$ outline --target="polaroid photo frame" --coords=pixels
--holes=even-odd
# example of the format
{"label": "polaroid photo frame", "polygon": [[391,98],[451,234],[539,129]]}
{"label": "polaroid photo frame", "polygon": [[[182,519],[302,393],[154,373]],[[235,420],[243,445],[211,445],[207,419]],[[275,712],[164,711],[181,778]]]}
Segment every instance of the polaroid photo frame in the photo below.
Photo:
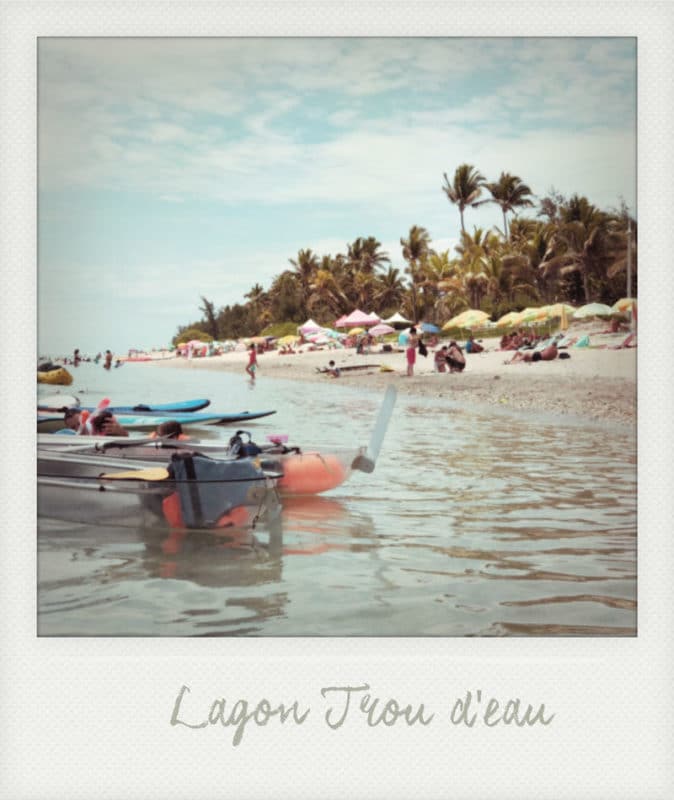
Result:
{"label": "polaroid photo frame", "polygon": [[[0,591],[2,598],[0,685],[2,714],[0,794],[12,798],[144,797],[331,798],[489,798],[670,797],[674,788],[672,646],[672,359],[668,336],[673,301],[670,239],[674,205],[667,188],[673,165],[672,42],[674,10],[670,4],[552,5],[536,3],[216,3],[110,4],[56,2],[0,5],[0,260],[3,280],[1,392],[6,444],[1,486],[5,518],[0,549]],[[639,381],[639,635],[624,639],[208,639],[38,638],[36,632],[35,472],[32,409],[36,344],[36,57],[38,36],[636,36],[638,41],[638,181],[641,263]]]}

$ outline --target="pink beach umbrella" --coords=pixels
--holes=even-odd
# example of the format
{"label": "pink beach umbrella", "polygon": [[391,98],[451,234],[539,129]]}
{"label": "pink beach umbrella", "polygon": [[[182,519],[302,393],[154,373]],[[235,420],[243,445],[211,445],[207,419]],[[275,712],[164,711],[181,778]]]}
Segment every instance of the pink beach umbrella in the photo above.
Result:
{"label": "pink beach umbrella", "polygon": [[345,327],[349,328],[356,327],[365,327],[376,324],[381,320],[375,315],[368,315],[358,309],[352,312],[352,313],[338,321],[337,327]]}
{"label": "pink beach umbrella", "polygon": [[388,334],[395,333],[395,329],[391,326],[384,323],[379,323],[370,329],[369,333],[375,336],[380,336]]}

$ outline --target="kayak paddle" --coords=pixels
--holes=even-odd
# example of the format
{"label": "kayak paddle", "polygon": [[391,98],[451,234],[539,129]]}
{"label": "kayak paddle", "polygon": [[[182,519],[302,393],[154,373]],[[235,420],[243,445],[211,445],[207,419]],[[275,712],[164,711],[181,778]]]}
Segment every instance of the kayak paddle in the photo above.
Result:
{"label": "kayak paddle", "polygon": [[396,401],[397,392],[394,386],[390,385],[387,389],[371,437],[370,442],[365,453],[357,456],[352,463],[352,469],[370,473],[374,470],[376,461],[380,451]]}

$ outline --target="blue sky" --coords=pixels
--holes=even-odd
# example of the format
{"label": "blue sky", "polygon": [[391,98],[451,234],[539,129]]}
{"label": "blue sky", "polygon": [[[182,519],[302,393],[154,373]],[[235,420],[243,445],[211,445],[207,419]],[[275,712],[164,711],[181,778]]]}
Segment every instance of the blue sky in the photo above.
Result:
{"label": "blue sky", "polygon": [[[601,208],[616,208],[622,200],[636,213],[636,40],[624,38],[408,38],[91,39],[45,38],[39,40],[39,219],[38,330],[40,354],[59,355],[78,347],[87,352],[167,345],[179,325],[200,318],[201,294],[219,306],[240,302],[255,282],[267,287],[302,247],[334,255],[359,236],[376,236],[396,267],[404,268],[398,240],[415,224],[427,227],[437,250],[452,248],[458,237],[460,215],[441,190],[444,172],[451,176],[460,163],[471,163],[492,181],[504,170],[520,176],[540,198],[551,190],[583,194]],[[502,225],[500,209],[490,206],[466,213],[467,229]]]}

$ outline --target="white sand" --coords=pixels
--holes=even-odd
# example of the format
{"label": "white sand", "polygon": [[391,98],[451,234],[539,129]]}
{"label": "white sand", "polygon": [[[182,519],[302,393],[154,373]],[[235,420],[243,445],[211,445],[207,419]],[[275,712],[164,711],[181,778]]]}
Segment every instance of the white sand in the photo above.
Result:
{"label": "white sand", "polygon": [[[406,377],[405,352],[381,353],[378,346],[368,355],[357,355],[354,349],[320,350],[284,355],[271,351],[259,355],[257,380],[262,381],[267,377],[319,382],[329,385],[339,380],[343,385],[364,386],[381,392],[392,381],[402,394],[451,399],[462,403],[491,404],[517,409],[532,409],[578,416],[582,418],[636,424],[637,348],[610,349],[625,339],[625,334],[598,334],[606,324],[590,326],[577,324],[573,330],[574,336],[589,332],[591,348],[569,348],[570,359],[547,362],[504,364],[513,354],[498,350],[498,340],[485,340],[487,349],[484,353],[467,355],[467,366],[463,373],[434,373],[431,348],[427,358],[418,356],[413,378]],[[244,372],[248,357],[245,350],[208,358],[187,359],[182,357],[150,363],[159,366]],[[364,364],[371,365],[369,369],[345,371],[338,380],[319,373],[316,369],[326,367],[330,359],[340,367]],[[382,372],[379,365],[390,367],[393,372]],[[606,350],[596,347],[608,344]]]}

